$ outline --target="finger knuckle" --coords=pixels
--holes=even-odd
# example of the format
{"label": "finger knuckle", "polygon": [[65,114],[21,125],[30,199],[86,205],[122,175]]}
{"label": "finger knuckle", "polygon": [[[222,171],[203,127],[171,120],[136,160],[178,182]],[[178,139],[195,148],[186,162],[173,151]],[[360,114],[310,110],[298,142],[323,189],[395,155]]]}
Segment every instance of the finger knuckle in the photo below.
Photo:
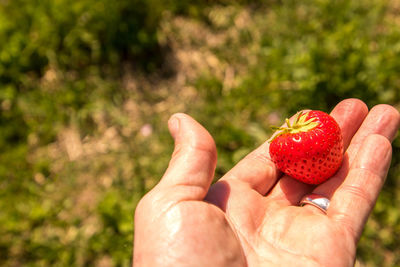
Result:
{"label": "finger knuckle", "polygon": [[345,192],[353,198],[358,201],[360,201],[363,203],[361,204],[367,205],[369,209],[371,209],[373,205],[374,201],[374,199],[371,193],[370,193],[362,187],[361,186],[353,185],[343,185],[341,189],[344,193]]}

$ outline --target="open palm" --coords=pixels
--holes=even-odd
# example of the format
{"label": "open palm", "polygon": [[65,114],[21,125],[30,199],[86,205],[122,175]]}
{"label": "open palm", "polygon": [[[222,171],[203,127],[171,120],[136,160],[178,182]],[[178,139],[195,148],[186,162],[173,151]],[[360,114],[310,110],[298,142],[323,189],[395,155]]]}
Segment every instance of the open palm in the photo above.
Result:
{"label": "open palm", "polygon": [[[205,129],[187,115],[177,113],[169,122],[170,130],[175,140],[175,149],[169,167],[158,185],[143,198],[136,209],[135,220],[134,266],[346,266],[354,263],[357,242],[385,179],[391,160],[391,142],[398,129],[400,121],[399,113],[391,106],[379,105],[369,111],[360,100],[349,99],[339,103],[331,113],[341,127],[346,151],[342,166],[335,176],[319,186],[306,185],[280,173],[270,159],[267,142],[249,154],[222,178],[210,187],[216,164],[216,153],[214,141]],[[299,207],[298,203],[303,196],[311,192],[325,196],[332,200],[327,214],[310,205]]]}

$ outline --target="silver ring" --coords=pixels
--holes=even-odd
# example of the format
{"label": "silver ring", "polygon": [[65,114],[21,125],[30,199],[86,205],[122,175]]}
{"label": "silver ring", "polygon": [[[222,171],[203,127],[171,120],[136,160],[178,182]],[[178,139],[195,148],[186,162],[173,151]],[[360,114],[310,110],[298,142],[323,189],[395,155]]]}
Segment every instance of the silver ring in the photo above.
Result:
{"label": "silver ring", "polygon": [[304,196],[300,202],[299,205],[302,206],[309,204],[315,207],[316,207],[326,214],[330,203],[330,200],[327,198],[321,195],[315,194],[309,194],[305,196]]}

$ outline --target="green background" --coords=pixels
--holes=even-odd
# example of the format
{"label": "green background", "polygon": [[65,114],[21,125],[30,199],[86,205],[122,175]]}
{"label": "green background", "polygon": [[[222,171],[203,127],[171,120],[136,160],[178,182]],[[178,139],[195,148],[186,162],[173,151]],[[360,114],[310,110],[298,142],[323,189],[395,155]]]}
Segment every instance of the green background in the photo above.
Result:
{"label": "green background", "polygon": [[[131,264],[134,208],[139,199],[156,184],[166,167],[172,150],[172,141],[166,127],[169,116],[175,112],[187,112],[202,123],[215,138],[219,154],[216,177],[220,177],[241,158],[269,137],[271,124],[278,125],[287,116],[303,108],[319,109],[329,111],[342,99],[350,97],[361,98],[370,107],[382,102],[400,108],[400,1],[307,0],[224,1],[121,0],[117,1],[97,0],[1,0],[0,6],[0,266],[127,266]],[[358,246],[357,266],[400,266],[400,260],[400,156],[400,142],[397,138],[393,144],[394,156],[388,178]]]}

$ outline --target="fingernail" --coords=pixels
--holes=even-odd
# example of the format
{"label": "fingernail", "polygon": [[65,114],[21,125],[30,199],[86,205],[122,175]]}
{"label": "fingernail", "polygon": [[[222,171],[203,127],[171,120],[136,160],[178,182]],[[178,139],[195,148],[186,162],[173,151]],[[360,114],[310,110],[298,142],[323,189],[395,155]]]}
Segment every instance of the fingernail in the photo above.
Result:
{"label": "fingernail", "polygon": [[168,123],[169,129],[171,134],[174,139],[176,139],[177,135],[179,132],[180,123],[179,119],[173,116],[169,119]]}

